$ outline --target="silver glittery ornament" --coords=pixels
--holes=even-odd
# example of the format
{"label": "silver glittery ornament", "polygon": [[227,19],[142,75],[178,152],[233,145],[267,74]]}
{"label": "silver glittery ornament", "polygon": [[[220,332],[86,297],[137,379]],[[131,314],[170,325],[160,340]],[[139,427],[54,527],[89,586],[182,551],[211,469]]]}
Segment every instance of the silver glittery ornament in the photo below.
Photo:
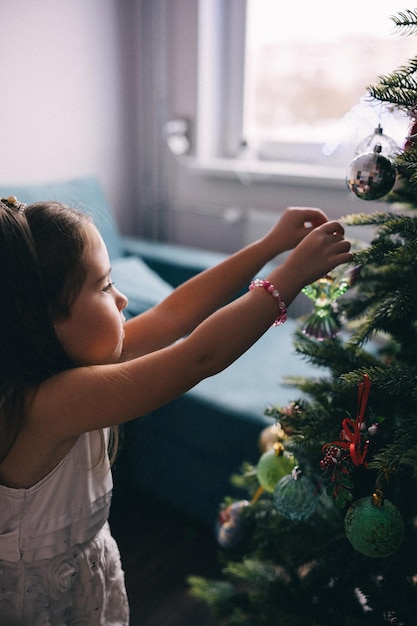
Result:
{"label": "silver glittery ornament", "polygon": [[388,194],[394,186],[396,178],[396,169],[394,164],[390,158],[381,154],[381,145],[377,143],[372,151],[360,154],[354,158],[350,166],[346,179],[347,186],[351,192],[359,198],[366,201],[379,199]]}

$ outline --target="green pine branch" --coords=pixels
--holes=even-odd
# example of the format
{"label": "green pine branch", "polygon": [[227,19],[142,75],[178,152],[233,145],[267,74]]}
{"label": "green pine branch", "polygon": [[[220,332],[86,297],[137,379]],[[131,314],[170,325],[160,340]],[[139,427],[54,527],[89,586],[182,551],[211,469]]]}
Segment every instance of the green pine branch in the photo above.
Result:
{"label": "green pine branch", "polygon": [[[401,188],[395,189],[391,194],[391,198],[392,202],[400,203],[404,205],[405,201],[409,203],[409,209],[411,208],[415,209],[415,205],[417,197],[417,151],[414,147],[399,154],[396,158],[396,164],[398,175],[402,181]],[[405,193],[409,196],[409,200],[406,199]]]}
{"label": "green pine branch", "polygon": [[399,12],[397,15],[392,16],[391,18],[397,28],[399,34],[406,35],[412,35],[417,33],[417,10],[408,10]]}
{"label": "green pine branch", "polygon": [[[372,382],[372,387],[383,399],[385,405],[387,396],[393,406],[403,406],[414,407],[417,400],[417,365],[405,367],[403,363],[391,363],[387,362],[378,366],[366,367],[340,375],[340,382],[342,387],[350,389],[356,387],[362,382],[365,374],[368,375]],[[416,425],[416,434],[417,432],[417,423]]]}
{"label": "green pine branch", "polygon": [[[403,430],[396,434],[394,441],[388,444],[385,448],[375,455],[370,464],[370,469],[375,469],[379,471],[379,476],[378,480],[383,484],[385,480],[389,481],[390,477],[395,473],[397,473],[400,466],[405,466],[409,467],[412,473],[412,478],[417,479],[417,451],[416,432],[414,427],[407,431]],[[415,413],[411,413],[414,420],[416,419]]]}
{"label": "green pine branch", "polygon": [[370,353],[358,347],[353,341],[347,343],[341,339],[336,337],[326,341],[318,342],[299,331],[295,333],[294,343],[294,347],[297,354],[314,365],[330,370],[335,379],[341,374],[357,367],[363,363],[371,365],[375,362],[375,357]]}

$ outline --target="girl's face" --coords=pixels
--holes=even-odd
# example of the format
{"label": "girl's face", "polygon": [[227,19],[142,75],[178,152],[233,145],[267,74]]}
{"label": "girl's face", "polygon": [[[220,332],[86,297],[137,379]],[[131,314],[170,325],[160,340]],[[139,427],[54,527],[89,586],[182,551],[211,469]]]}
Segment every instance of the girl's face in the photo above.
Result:
{"label": "girl's face", "polygon": [[70,316],[66,319],[55,322],[54,327],[58,338],[63,348],[77,366],[114,363],[121,357],[124,335],[123,326],[125,319],[122,312],[127,305],[127,298],[117,290],[111,282],[110,274],[111,270],[106,246],[94,225],[88,223],[86,227],[88,236],[83,257],[86,269],[86,278],[78,296],[71,308]]}

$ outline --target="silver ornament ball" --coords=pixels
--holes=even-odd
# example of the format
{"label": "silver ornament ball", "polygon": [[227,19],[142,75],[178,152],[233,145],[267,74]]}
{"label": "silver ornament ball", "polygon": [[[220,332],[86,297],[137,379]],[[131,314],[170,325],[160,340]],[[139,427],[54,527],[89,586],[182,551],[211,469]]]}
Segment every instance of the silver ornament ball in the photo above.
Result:
{"label": "silver ornament ball", "polygon": [[361,154],[354,158],[350,166],[346,179],[347,186],[351,192],[359,198],[366,201],[379,199],[388,194],[394,186],[396,178],[396,168],[392,161],[388,158],[380,153],[380,147],[376,146],[373,152],[369,152]]}

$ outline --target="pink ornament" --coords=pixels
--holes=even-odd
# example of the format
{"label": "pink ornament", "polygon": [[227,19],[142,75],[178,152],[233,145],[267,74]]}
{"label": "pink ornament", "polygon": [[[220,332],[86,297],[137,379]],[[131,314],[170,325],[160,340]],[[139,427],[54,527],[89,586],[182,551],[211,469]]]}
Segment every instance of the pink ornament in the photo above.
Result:
{"label": "pink ornament", "polygon": [[244,525],[240,515],[243,508],[249,506],[249,502],[246,500],[242,500],[233,503],[221,511],[219,514],[216,525],[216,538],[220,546],[226,549],[231,549],[237,546],[244,537]]}

